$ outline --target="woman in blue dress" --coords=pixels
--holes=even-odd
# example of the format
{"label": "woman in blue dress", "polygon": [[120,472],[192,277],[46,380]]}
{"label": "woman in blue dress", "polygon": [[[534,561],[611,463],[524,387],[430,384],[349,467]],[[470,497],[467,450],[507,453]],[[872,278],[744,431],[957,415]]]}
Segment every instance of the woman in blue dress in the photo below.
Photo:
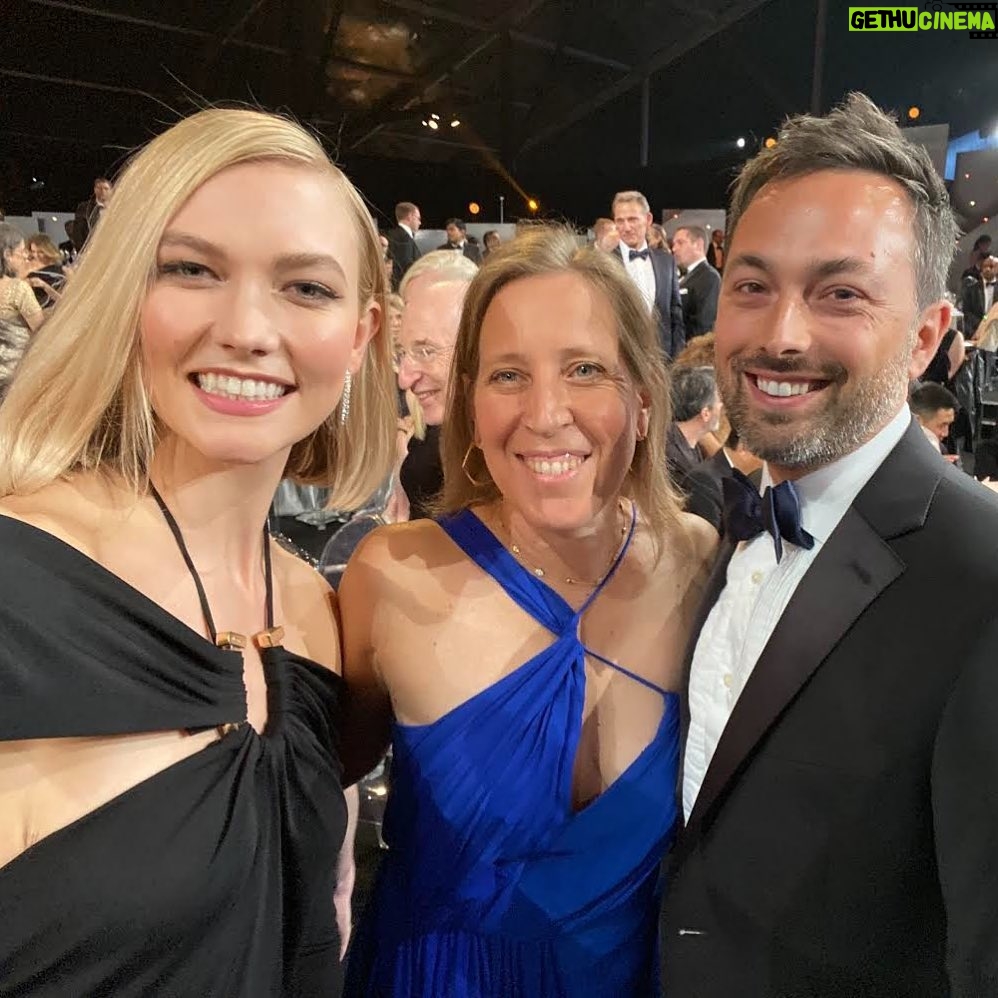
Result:
{"label": "woman in blue dress", "polygon": [[[618,263],[596,250],[579,248],[570,233],[549,230],[526,234],[491,256],[469,289],[453,359],[443,449],[443,518],[379,529],[365,539],[345,574],[340,591],[352,732],[366,733],[366,749],[347,762],[356,776],[374,762],[389,737],[393,746],[392,788],[383,832],[389,848],[369,911],[354,943],[347,994],[409,998],[618,998],[654,993],[658,869],[675,827],[682,654],[717,536],[705,522],[681,512],[665,476],[664,444],[669,417],[667,382],[651,318],[638,290]],[[362,744],[348,733],[344,746]]]}

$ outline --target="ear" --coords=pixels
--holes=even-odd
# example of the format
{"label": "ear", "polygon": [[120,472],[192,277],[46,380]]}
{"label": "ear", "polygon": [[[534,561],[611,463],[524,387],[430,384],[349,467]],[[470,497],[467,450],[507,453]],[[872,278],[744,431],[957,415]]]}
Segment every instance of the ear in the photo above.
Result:
{"label": "ear", "polygon": [[353,375],[360,370],[368,345],[377,334],[381,331],[383,319],[381,305],[372,298],[361,312],[355,332],[350,356],[349,369]]}
{"label": "ear", "polygon": [[918,318],[918,326],[913,349],[909,363],[909,379],[916,379],[922,374],[934,356],[943,337],[950,325],[953,307],[950,303],[944,300],[939,300],[928,306]]}
{"label": "ear", "polygon": [[636,431],[638,440],[643,440],[647,438],[650,426],[650,417],[651,401],[650,397],[646,391],[642,390],[638,393],[640,405],[636,422]]}

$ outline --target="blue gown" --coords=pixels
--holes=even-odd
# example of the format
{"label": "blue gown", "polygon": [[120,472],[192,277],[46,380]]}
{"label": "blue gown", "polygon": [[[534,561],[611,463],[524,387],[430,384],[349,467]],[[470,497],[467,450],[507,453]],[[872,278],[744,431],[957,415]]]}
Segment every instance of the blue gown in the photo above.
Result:
{"label": "blue gown", "polygon": [[[592,596],[578,612],[516,560],[470,510],[441,521],[442,529],[524,610],[555,635],[555,642],[511,673],[427,726],[394,724],[391,790],[383,832],[389,847],[372,900],[352,947],[346,995],[404,998],[620,998],[656,994],[657,873],[676,821],[679,698],[586,649],[578,637],[580,618],[616,570],[634,534],[634,521],[620,555]],[[585,653],[615,668],[664,698],[663,715],[654,738],[618,779],[581,812],[572,810],[572,781],[585,697]]]}

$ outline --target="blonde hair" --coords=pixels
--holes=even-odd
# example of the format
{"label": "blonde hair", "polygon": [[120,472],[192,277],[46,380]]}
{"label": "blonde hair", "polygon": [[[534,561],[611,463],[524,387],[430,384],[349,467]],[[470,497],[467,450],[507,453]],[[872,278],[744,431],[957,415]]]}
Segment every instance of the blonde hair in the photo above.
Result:
{"label": "blonde hair", "polygon": [[153,140],[130,161],[51,319],[34,338],[0,411],[0,495],[30,493],[74,471],[100,471],[118,475],[138,494],[147,488],[149,467],[159,432],[143,377],[139,323],[141,306],[154,275],[157,248],[168,222],[199,187],[224,169],[247,162],[278,161],[326,174],[341,193],[357,232],[359,247],[359,297],[362,310],[374,301],[383,317],[352,386],[352,417],[341,425],[336,408],[311,435],[292,446],[285,474],[299,482],[329,486],[333,504],[346,509],[363,503],[388,473],[394,461],[396,410],[385,307],[386,284],[380,243],[365,204],[346,176],[329,161],[318,140],[297,124],[279,116],[243,109],[208,109],[183,120]]}
{"label": "blonde hair", "polygon": [[50,237],[44,234],[33,234],[26,241],[26,246],[37,254],[41,255],[46,260],[48,264],[59,263],[62,259],[62,254]]}
{"label": "blonde hair", "polygon": [[579,247],[573,232],[565,228],[543,227],[524,233],[492,253],[469,288],[464,304],[449,380],[447,414],[443,427],[441,451],[445,483],[440,504],[443,513],[453,513],[471,505],[498,500],[500,495],[480,451],[473,447],[472,393],[468,387],[478,378],[480,334],[486,312],[497,294],[510,283],[526,277],[567,272],[576,274],[607,300],[616,319],[620,353],[631,380],[649,399],[650,414],[647,438],[638,441],[622,492],[634,500],[658,546],[679,524],[680,504],[668,481],[665,452],[666,431],[671,420],[668,375],[662,359],[657,332],[639,291],[619,263],[593,247]]}
{"label": "blonde hair", "polygon": [[430,277],[429,283],[438,283],[452,281],[469,283],[476,277],[479,267],[461,253],[451,249],[434,250],[424,255],[410,266],[399,285],[399,293],[405,301],[406,292],[413,282],[422,277]]}

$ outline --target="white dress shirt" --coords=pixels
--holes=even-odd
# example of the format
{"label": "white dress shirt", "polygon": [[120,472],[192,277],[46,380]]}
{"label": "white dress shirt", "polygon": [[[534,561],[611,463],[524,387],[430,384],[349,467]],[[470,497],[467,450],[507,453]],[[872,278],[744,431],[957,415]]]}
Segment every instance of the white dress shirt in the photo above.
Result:
{"label": "white dress shirt", "polygon": [[[683,808],[687,822],[728,719],[759,658],[802,579],[863,487],[903,436],[911,421],[907,405],[873,438],[853,452],[795,482],[800,500],[802,525],[816,540],[809,551],[784,540],[782,560],[777,564],[773,538],[767,531],[738,546],[727,567],[726,585],[703,626],[692,661],[689,688],[690,725],[686,744],[683,777]],[[762,488],[772,483],[767,468],[763,469]]]}
{"label": "white dress shirt", "polygon": [[995,280],[984,284],[985,312],[986,314],[990,310],[994,302],[996,284]]}
{"label": "white dress shirt", "polygon": [[[621,242],[620,247],[626,270],[641,292],[651,313],[654,309],[656,292],[655,276],[650,258],[630,260],[630,247]],[[641,246],[636,248],[639,252],[649,249],[646,240]]]}
{"label": "white dress shirt", "polygon": [[414,232],[407,224],[403,222],[399,222],[398,225],[411,237],[409,238],[414,238]]}

